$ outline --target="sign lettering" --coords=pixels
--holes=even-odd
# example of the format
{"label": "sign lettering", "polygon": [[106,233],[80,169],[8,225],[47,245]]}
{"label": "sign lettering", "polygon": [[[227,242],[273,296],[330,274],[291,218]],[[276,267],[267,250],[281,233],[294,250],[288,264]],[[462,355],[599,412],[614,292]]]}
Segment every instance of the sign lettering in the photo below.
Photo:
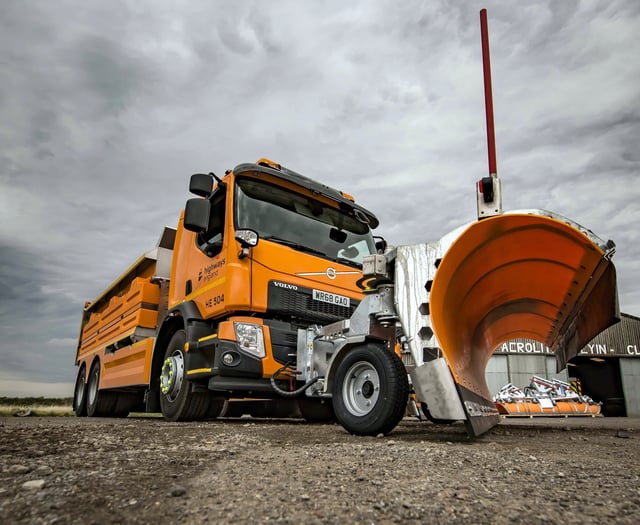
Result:
{"label": "sign lettering", "polygon": [[[630,357],[628,356],[640,357],[640,343],[628,344],[617,348],[604,343],[589,343],[577,353],[578,356],[609,356]],[[540,342],[528,340],[514,340],[503,343],[494,352],[498,354],[529,354],[554,355],[550,348]]]}

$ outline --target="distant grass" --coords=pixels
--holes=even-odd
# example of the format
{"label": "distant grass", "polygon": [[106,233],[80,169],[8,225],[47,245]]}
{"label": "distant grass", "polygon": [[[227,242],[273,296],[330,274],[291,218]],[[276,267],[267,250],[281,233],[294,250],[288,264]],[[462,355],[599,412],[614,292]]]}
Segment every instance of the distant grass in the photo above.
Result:
{"label": "distant grass", "polygon": [[71,416],[75,415],[71,405],[65,406],[52,406],[30,405],[21,404],[19,405],[7,405],[9,404],[0,406],[0,416],[5,417],[18,416],[23,415],[44,417],[59,416]]}
{"label": "distant grass", "polygon": [[73,397],[61,398],[47,398],[40,396],[42,397],[0,397],[0,406],[13,405],[28,406],[32,405],[45,406],[72,406],[73,401]]}
{"label": "distant grass", "polygon": [[4,397],[0,397],[0,416],[5,417],[15,416],[29,412],[29,416],[48,416],[70,416],[74,415],[72,404],[72,398],[55,398],[33,397],[20,398]]}
{"label": "distant grass", "polygon": [[[0,417],[26,416],[34,417],[75,416],[73,409],[73,398],[50,398],[36,397],[20,398],[0,397]],[[144,418],[161,418],[162,414],[156,413],[132,412],[129,417]]]}

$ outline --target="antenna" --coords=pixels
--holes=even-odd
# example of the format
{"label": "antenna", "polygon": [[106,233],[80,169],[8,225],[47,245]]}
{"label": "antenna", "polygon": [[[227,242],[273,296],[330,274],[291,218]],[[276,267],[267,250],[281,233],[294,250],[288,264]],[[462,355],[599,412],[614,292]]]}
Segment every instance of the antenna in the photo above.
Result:
{"label": "antenna", "polygon": [[483,8],[480,13],[481,44],[482,48],[485,106],[487,138],[488,159],[489,177],[483,177],[478,183],[477,190],[478,220],[503,213],[500,185],[500,180],[497,174],[497,170],[492,90],[490,58],[488,33],[487,10]]}

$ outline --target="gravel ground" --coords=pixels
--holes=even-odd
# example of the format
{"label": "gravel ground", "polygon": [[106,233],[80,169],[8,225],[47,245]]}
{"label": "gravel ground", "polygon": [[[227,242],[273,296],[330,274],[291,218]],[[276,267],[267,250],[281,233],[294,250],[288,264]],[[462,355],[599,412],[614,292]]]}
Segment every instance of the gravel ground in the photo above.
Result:
{"label": "gravel ground", "polygon": [[637,523],[640,515],[640,419],[577,418],[554,420],[508,420],[477,440],[468,439],[462,425],[440,426],[407,418],[386,437],[356,437],[334,424],[312,425],[301,421],[240,419],[192,423],[171,423],[151,418],[106,419],[32,418],[0,418],[0,523],[96,523],[390,523]]}

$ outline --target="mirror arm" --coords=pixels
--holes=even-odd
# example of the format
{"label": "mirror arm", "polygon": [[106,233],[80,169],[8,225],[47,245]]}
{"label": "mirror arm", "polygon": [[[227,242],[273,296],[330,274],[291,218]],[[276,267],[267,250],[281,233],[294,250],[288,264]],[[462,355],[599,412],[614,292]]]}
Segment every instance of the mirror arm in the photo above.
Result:
{"label": "mirror arm", "polygon": [[218,185],[220,188],[224,188],[226,187],[226,183],[221,180],[215,173],[211,172],[208,174],[210,175],[217,181]]}

